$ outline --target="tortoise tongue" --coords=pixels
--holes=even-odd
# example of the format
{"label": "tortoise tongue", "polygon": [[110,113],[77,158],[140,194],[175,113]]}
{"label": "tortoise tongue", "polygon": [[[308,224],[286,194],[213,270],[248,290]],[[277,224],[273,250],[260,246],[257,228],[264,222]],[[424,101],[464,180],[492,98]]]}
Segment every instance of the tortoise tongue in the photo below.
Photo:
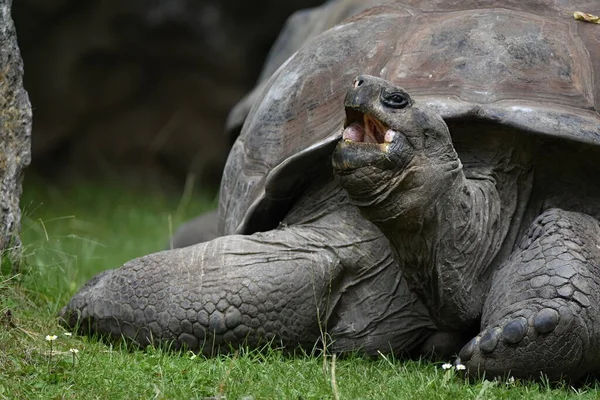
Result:
{"label": "tortoise tongue", "polygon": [[366,124],[366,128],[359,123],[353,123],[344,129],[343,134],[343,139],[348,140],[355,142],[370,143],[378,143],[376,136],[376,129],[372,123]]}
{"label": "tortoise tongue", "polygon": [[365,135],[364,130],[360,124],[356,123],[353,123],[344,129],[343,134],[343,139],[352,141],[357,142],[363,142]]}

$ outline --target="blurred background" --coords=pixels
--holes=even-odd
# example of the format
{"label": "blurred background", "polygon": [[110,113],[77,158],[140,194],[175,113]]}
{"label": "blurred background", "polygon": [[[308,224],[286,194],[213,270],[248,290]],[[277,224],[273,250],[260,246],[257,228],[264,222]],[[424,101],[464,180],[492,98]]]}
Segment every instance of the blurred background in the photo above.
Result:
{"label": "blurred background", "polygon": [[24,82],[33,106],[32,163],[26,174],[42,178],[45,183],[61,183],[84,180],[108,180],[178,191],[189,177],[194,182],[195,188],[216,193],[230,143],[223,131],[228,112],[254,85],[266,55],[288,16],[296,10],[321,4],[321,0],[258,0],[246,2],[235,0],[14,0],[13,14],[25,68]]}

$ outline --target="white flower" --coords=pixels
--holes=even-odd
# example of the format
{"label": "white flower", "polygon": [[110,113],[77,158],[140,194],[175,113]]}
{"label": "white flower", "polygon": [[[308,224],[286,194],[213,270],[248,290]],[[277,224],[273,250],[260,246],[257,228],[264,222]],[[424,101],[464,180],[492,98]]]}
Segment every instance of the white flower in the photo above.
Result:
{"label": "white flower", "polygon": [[71,337],[72,335],[72,333],[68,332],[64,332],[64,336]]}
{"label": "white flower", "polygon": [[46,341],[50,341],[51,342],[57,339],[57,336],[55,335],[47,335],[45,338]]}
{"label": "white flower", "polygon": [[458,364],[454,367],[456,367],[456,370],[466,370],[466,366],[462,364]]}
{"label": "white flower", "polygon": [[78,349],[74,348],[70,348],[69,351],[74,354],[76,354],[80,351]]}
{"label": "white flower", "polygon": [[452,368],[452,364],[448,363],[446,363],[441,366],[442,369],[447,370]]}
{"label": "white flower", "polygon": [[515,380],[516,379],[512,376],[510,376],[507,380],[507,384],[514,384]]}

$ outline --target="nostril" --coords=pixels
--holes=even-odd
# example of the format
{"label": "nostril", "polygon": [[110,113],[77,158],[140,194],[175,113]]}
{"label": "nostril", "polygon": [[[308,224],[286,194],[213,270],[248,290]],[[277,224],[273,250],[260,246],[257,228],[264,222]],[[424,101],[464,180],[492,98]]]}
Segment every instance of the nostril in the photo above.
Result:
{"label": "nostril", "polygon": [[364,83],[363,79],[357,78],[356,80],[355,78],[354,84],[354,88],[358,88],[360,86]]}

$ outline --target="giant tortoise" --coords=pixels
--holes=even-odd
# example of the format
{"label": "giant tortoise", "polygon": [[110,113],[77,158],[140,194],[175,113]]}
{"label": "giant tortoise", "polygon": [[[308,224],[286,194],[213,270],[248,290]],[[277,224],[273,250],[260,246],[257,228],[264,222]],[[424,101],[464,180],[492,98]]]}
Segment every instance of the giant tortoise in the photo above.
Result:
{"label": "giant tortoise", "polygon": [[219,205],[220,237],[204,243],[145,256],[96,276],[81,289],[61,312],[66,323],[83,331],[126,337],[142,345],[160,341],[209,353],[245,343],[252,347],[271,340],[290,348],[311,348],[320,340],[332,351],[419,353],[438,343],[461,341],[460,359],[472,373],[503,374],[577,378],[600,369],[600,224],[600,27],[573,20],[572,10],[600,14],[600,3],[595,0],[560,1],[552,0],[404,0],[377,6],[348,19],[308,42],[274,73],[258,97],[229,156],[222,182]]}

